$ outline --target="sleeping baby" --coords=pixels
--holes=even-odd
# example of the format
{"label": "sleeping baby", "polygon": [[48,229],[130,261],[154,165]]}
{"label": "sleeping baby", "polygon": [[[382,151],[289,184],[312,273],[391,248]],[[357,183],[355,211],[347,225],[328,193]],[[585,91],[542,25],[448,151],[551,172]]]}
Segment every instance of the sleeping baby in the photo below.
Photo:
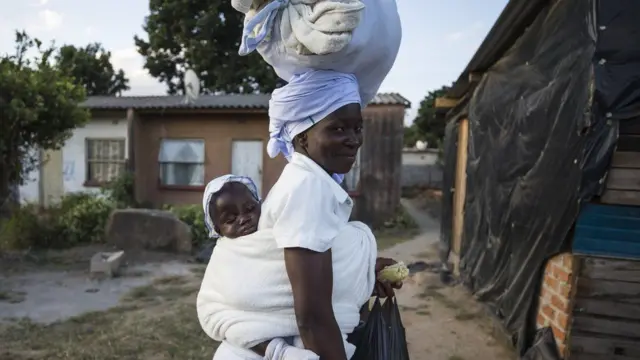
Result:
{"label": "sleeping baby", "polygon": [[[219,237],[218,244],[227,245],[221,243],[231,241],[241,241],[235,240],[257,232],[261,210],[260,198],[254,182],[249,177],[230,175],[226,175],[215,179],[208,184],[203,201],[203,206],[205,213],[205,221],[211,238]],[[291,339],[276,338],[265,341],[251,347],[251,351],[270,360],[314,360],[319,358],[316,354],[310,351],[293,346]],[[223,272],[229,269],[215,269],[216,266],[223,266],[212,261],[208,267],[215,276],[223,276]],[[218,291],[222,293],[223,289],[208,288],[205,292]],[[206,283],[215,287],[214,283],[203,281],[203,288]]]}

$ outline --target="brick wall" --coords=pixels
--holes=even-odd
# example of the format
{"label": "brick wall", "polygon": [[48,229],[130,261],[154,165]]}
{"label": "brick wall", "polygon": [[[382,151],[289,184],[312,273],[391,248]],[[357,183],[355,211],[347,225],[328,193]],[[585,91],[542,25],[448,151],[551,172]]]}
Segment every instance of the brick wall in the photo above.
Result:
{"label": "brick wall", "polygon": [[573,281],[574,258],[571,253],[563,253],[549,260],[545,269],[539,304],[537,319],[537,327],[540,328],[549,326],[552,328],[554,335],[560,353],[564,358],[567,335],[569,328],[571,309],[572,304],[571,299]]}

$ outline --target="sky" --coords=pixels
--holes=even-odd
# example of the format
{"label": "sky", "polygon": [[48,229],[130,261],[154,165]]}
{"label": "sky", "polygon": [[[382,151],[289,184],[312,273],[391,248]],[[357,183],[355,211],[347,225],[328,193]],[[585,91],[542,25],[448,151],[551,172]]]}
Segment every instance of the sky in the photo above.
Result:
{"label": "sky", "polygon": [[[429,91],[451,83],[456,80],[467,64],[506,4],[508,0],[397,0],[403,31],[403,40],[394,66],[381,87],[380,92],[398,92],[412,102],[412,108],[407,112],[406,123],[412,122],[420,102]],[[145,35],[142,25],[148,12],[148,0],[105,0],[97,1],[75,0],[0,0],[3,10],[0,14],[0,54],[14,53],[14,30],[26,30],[28,34],[46,42],[54,41],[58,45],[68,44],[83,46],[91,42],[101,42],[105,48],[112,52],[112,62],[116,68],[123,68],[130,80],[131,90],[123,95],[163,95],[166,90],[165,86],[149,76],[143,66],[143,59],[136,51],[133,40],[134,35]]]}

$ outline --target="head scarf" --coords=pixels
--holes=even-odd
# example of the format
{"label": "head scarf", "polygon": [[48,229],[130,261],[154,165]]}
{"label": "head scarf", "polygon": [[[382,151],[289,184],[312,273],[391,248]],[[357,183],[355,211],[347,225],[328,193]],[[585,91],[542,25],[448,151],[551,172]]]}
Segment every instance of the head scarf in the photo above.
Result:
{"label": "head scarf", "polygon": [[240,176],[229,174],[214,179],[208,183],[205,189],[203,197],[203,206],[206,226],[208,230],[210,238],[220,237],[214,229],[214,225],[212,219],[212,215],[209,211],[209,204],[213,196],[220,191],[225,184],[232,182],[238,182],[244,184],[249,190],[256,200],[261,201],[255,184],[250,177]]}
{"label": "head scarf", "polygon": [[[357,79],[354,75],[327,70],[312,70],[302,74],[294,76],[288,84],[273,91],[269,106],[269,113],[270,121],[269,125],[270,139],[267,146],[267,152],[272,159],[281,153],[290,161],[293,151],[293,138],[311,127],[315,124],[343,106],[356,103],[362,105]],[[334,179],[339,182],[344,178],[344,174],[333,174]]]}

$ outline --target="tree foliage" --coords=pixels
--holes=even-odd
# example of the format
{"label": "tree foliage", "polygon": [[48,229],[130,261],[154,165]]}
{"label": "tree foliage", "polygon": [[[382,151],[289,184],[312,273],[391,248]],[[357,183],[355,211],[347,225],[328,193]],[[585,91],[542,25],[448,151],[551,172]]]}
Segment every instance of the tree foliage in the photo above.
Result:
{"label": "tree foliage", "polygon": [[239,93],[270,92],[275,88],[278,80],[272,68],[256,53],[245,56],[237,55],[243,26],[243,14],[233,9],[229,0],[150,0],[150,14],[146,18],[143,28],[146,32],[148,40],[136,36],[135,41],[138,51],[145,59],[145,67],[151,75],[167,85],[169,94],[181,93],[184,89],[183,76],[185,70],[191,68],[200,76],[202,93],[222,92],[227,93]]}
{"label": "tree foliage", "polygon": [[[427,141],[429,147],[433,148],[437,148],[444,138],[445,133],[446,121],[443,117],[437,117],[435,109],[435,99],[445,95],[449,88],[448,86],[443,86],[442,88],[428,92],[424,99],[420,103],[417,115],[409,130],[405,130],[405,145],[413,146],[417,140]],[[411,140],[412,144],[410,145]]]}
{"label": "tree foliage", "polygon": [[76,82],[84,86],[87,96],[100,95],[119,95],[124,91],[129,90],[129,80],[122,69],[115,70],[111,61],[111,53],[105,50],[100,43],[92,43],[83,48],[70,45],[61,46],[55,57],[57,66],[68,75],[74,78]]}
{"label": "tree foliage", "polygon": [[[0,209],[5,205],[10,186],[21,183],[25,174],[34,169],[38,162],[36,150],[59,148],[69,136],[72,129],[88,121],[89,117],[88,112],[78,107],[79,103],[85,99],[85,89],[55,66],[52,57],[55,51],[53,47],[43,48],[40,41],[30,38],[25,32],[18,32],[16,36],[16,53],[12,55],[5,54],[0,59]],[[28,52],[35,52],[35,57],[27,58]]]}

